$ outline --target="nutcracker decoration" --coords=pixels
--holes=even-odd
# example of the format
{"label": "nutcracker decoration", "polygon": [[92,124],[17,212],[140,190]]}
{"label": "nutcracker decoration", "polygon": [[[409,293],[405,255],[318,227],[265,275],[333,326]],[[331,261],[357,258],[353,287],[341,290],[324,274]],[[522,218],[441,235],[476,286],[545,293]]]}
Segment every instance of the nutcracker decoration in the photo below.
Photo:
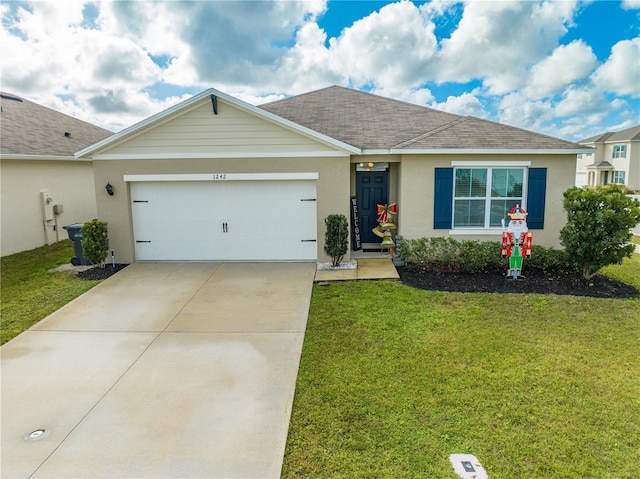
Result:
{"label": "nutcracker decoration", "polygon": [[382,238],[381,247],[389,247],[389,253],[393,255],[393,248],[395,244],[393,240],[391,230],[396,229],[396,226],[391,215],[397,214],[397,207],[395,203],[390,205],[384,204],[377,204],[378,222],[379,224],[371,230],[374,234]]}
{"label": "nutcracker decoration", "polygon": [[530,258],[532,249],[532,233],[528,231],[528,227],[526,221],[527,212],[518,204],[508,213],[510,220],[506,231],[504,231],[504,220],[502,220],[503,227],[501,251],[502,257],[509,259],[509,269],[507,275],[507,279],[515,279],[520,280],[525,278],[521,274],[524,257]]}

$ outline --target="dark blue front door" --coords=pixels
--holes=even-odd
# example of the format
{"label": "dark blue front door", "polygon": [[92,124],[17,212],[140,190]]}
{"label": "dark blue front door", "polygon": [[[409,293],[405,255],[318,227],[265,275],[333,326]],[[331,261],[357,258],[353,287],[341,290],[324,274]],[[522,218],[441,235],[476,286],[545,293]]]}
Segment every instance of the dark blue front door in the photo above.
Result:
{"label": "dark blue front door", "polygon": [[377,204],[387,204],[388,198],[388,171],[376,171],[374,172],[356,171],[356,194],[359,206],[362,235],[362,243],[381,243],[381,238],[372,233],[372,229],[378,224]]}

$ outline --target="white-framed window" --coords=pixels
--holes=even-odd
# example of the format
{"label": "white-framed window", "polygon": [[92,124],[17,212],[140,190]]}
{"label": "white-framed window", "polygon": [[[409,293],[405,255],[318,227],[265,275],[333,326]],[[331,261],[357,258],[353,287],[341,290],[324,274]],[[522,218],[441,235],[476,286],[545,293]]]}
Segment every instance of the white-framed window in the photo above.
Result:
{"label": "white-framed window", "polygon": [[619,184],[624,184],[625,182],[625,171],[613,171],[612,176],[612,183]]}
{"label": "white-framed window", "polygon": [[517,204],[524,205],[524,188],[525,168],[519,167],[488,167],[484,168],[470,167],[455,167],[454,172],[454,187],[453,228],[492,228],[501,227],[501,221],[507,217],[507,213]]}
{"label": "white-framed window", "polygon": [[622,144],[624,145],[614,145],[613,150],[612,158],[626,158],[626,145]]}

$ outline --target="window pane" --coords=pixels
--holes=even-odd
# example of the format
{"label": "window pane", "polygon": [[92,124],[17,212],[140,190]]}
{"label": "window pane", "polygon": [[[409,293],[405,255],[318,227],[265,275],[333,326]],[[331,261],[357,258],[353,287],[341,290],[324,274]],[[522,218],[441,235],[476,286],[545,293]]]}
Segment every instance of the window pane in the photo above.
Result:
{"label": "window pane", "polygon": [[522,197],[523,177],[523,169],[519,168],[515,169],[504,169],[494,168],[492,171],[492,186],[491,197]]}
{"label": "window pane", "polygon": [[613,158],[625,158],[626,156],[626,145],[615,145],[613,151]]}
{"label": "window pane", "polygon": [[460,168],[456,169],[455,182],[455,198],[468,197],[483,197],[486,195],[487,169],[465,169]]}
{"label": "window pane", "polygon": [[485,197],[487,193],[487,169],[472,169],[471,192],[470,196],[475,197]]}
{"label": "window pane", "polygon": [[467,169],[456,169],[455,176],[455,197],[469,197],[471,188],[470,189],[471,181],[471,170]]}
{"label": "window pane", "polygon": [[483,227],[484,225],[485,201],[484,200],[455,200],[454,207],[454,227]]}
{"label": "window pane", "polygon": [[501,227],[501,221],[503,218],[508,225],[510,219],[506,214],[514,207],[521,202],[519,200],[491,200],[490,221],[490,227]]}
{"label": "window pane", "polygon": [[619,184],[624,184],[625,178],[625,171],[614,171],[613,174],[613,182]]}

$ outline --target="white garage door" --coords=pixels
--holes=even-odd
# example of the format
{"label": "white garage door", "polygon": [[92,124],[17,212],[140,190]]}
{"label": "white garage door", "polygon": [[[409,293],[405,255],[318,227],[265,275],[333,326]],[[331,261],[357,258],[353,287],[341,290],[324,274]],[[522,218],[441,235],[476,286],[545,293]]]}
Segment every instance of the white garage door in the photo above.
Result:
{"label": "white garage door", "polygon": [[132,215],[137,260],[317,260],[316,190],[315,181],[303,180],[286,180],[278,181],[148,181],[131,183]]}

